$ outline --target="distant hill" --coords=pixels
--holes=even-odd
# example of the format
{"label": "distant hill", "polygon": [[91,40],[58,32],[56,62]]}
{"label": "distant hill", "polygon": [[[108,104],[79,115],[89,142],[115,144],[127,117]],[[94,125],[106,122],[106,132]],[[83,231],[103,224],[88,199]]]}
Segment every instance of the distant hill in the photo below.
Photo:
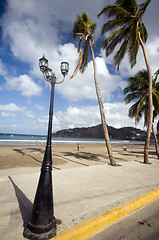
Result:
{"label": "distant hill", "polygon": [[[89,127],[77,128],[61,130],[54,133],[53,134],[54,137],[64,137],[81,138],[85,138],[100,139],[104,138],[104,135],[102,126],[100,123],[100,125]],[[132,140],[138,140],[143,141],[145,140],[146,132],[136,128],[130,127],[125,127],[117,129],[113,127],[109,126],[108,127],[108,128],[110,139]]]}

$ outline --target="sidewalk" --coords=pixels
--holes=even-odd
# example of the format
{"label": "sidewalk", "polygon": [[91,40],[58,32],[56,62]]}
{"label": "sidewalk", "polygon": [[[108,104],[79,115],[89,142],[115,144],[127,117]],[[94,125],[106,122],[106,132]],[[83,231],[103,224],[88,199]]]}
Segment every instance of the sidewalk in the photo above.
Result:
{"label": "sidewalk", "polygon": [[[60,170],[53,169],[54,199],[55,216],[61,224],[57,225],[57,233],[61,232],[97,215],[105,212],[117,206],[127,202],[158,187],[159,187],[159,180],[158,176],[159,168],[159,160],[154,159],[150,165],[145,165],[135,161],[127,162],[122,162],[122,166],[118,167],[113,167],[107,164],[103,164],[91,166],[85,166],[74,168],[69,168]],[[6,240],[20,240],[24,239],[22,235],[23,231],[23,225],[27,223],[38,182],[40,170],[39,168],[14,168],[16,169],[0,170],[0,200],[1,204],[0,213],[0,237]]]}

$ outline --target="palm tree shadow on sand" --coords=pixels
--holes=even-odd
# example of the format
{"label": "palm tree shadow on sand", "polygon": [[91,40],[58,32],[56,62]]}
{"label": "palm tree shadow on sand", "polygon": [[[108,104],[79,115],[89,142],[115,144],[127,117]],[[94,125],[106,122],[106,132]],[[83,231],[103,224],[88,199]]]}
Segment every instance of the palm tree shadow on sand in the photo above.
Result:
{"label": "palm tree shadow on sand", "polygon": [[10,176],[8,176],[8,177],[14,188],[15,193],[18,201],[19,206],[23,221],[23,226],[26,227],[30,219],[31,214],[33,205],[32,203],[25,195],[18,187],[14,182]]}

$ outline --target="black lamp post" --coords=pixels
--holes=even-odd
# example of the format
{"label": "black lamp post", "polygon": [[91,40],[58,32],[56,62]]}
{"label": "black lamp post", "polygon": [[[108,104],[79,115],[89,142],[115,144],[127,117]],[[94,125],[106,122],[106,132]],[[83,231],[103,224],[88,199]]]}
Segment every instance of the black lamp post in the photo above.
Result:
{"label": "black lamp post", "polygon": [[63,82],[65,77],[68,73],[69,65],[66,61],[61,63],[61,72],[64,78],[60,83],[55,80],[57,79],[55,75],[52,71],[52,69],[48,68],[48,60],[43,56],[39,61],[39,66],[44,76],[44,79],[51,84],[51,94],[50,105],[49,118],[48,131],[46,147],[43,161],[41,171],[40,177],[35,197],[33,206],[32,213],[30,220],[27,226],[24,230],[23,236],[26,238],[36,240],[41,240],[48,239],[56,235],[56,222],[54,214],[53,198],[52,183],[52,151],[51,147],[52,131],[53,104],[54,98],[54,91],[55,85]]}

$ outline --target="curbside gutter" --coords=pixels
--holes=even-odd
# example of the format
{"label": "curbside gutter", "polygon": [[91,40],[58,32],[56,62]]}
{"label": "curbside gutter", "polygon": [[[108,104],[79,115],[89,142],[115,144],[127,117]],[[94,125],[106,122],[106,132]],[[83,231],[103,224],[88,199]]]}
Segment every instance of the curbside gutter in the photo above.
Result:
{"label": "curbside gutter", "polygon": [[52,240],[85,240],[97,234],[120,219],[131,214],[132,213],[142,208],[148,204],[154,201],[159,199],[159,188],[157,188],[148,193],[145,194],[128,202],[112,209],[107,212],[101,214],[94,217],[67,230],[58,234],[56,237],[49,239]]}

